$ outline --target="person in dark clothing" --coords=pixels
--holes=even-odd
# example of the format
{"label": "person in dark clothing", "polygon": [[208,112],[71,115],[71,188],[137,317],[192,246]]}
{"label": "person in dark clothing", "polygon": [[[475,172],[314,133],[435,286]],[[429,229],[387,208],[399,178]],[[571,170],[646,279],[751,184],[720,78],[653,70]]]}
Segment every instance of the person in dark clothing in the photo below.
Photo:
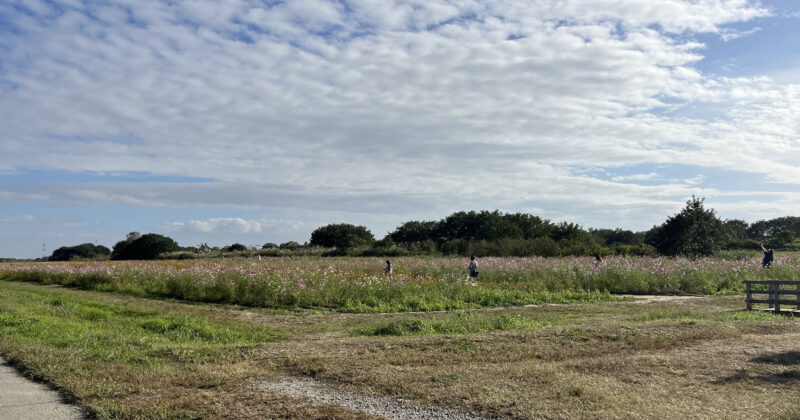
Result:
{"label": "person in dark clothing", "polygon": [[470,256],[469,270],[469,274],[471,278],[477,278],[479,273],[478,270],[478,266],[474,256]]}
{"label": "person in dark clothing", "polygon": [[593,265],[597,266],[601,264],[602,260],[601,255],[600,257],[599,253],[595,253],[594,255],[595,259],[595,264]]}
{"label": "person in dark clothing", "polygon": [[391,276],[392,272],[393,269],[390,261],[388,260],[386,260],[386,266],[384,270],[386,275],[389,276]]}
{"label": "person in dark clothing", "polygon": [[765,248],[762,243],[761,245],[760,243],[764,256],[762,262],[762,267],[771,267],[771,265],[774,260],[774,251],[770,248]]}

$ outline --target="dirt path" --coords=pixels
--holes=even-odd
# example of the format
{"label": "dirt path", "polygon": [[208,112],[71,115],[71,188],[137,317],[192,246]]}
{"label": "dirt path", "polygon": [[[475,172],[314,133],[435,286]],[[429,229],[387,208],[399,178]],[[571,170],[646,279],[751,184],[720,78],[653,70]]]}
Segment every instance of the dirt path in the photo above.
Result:
{"label": "dirt path", "polygon": [[40,420],[45,419],[76,420],[85,418],[77,407],[64,403],[58,394],[44,385],[33,382],[19,374],[13,367],[8,365],[4,359],[0,358],[0,420]]}
{"label": "dirt path", "polygon": [[629,297],[634,299],[633,303],[638,303],[642,304],[649,303],[681,303],[688,302],[706,297],[701,295],[617,295],[621,297]]}
{"label": "dirt path", "polygon": [[476,420],[485,419],[476,414],[442,408],[421,406],[408,403],[402,399],[383,398],[339,391],[324,383],[311,378],[291,377],[285,377],[274,381],[266,381],[259,384],[261,389],[295,397],[307,398],[313,405],[334,404],[356,411],[388,419],[407,420]]}

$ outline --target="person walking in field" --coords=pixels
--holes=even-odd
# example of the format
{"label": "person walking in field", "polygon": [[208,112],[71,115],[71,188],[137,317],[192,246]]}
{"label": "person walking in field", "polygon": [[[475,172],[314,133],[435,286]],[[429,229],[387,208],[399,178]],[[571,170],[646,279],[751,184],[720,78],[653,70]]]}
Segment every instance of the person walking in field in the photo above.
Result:
{"label": "person walking in field", "polygon": [[471,278],[477,278],[479,274],[477,261],[476,261],[474,256],[470,256],[469,270],[469,274]]}
{"label": "person walking in field", "polygon": [[760,245],[762,250],[764,254],[764,256],[762,262],[762,267],[766,268],[771,267],[771,264],[774,260],[774,251],[770,248],[765,248],[762,243]]}
{"label": "person walking in field", "polygon": [[386,267],[384,268],[385,274],[387,277],[391,277],[393,268],[392,267],[391,262],[388,260],[386,260]]}

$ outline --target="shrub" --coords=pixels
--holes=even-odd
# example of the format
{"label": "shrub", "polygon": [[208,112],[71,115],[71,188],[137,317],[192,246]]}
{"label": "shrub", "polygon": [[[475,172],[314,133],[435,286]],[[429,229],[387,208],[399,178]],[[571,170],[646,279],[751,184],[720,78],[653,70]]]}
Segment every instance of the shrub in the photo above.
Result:
{"label": "shrub", "polygon": [[283,250],[296,250],[302,247],[298,242],[293,241],[290,241],[280,244],[279,248]]}
{"label": "shrub", "polygon": [[730,241],[726,244],[725,248],[729,250],[733,249],[754,250],[760,250],[761,246],[758,241],[750,239],[739,239]]}
{"label": "shrub", "polygon": [[660,228],[655,239],[655,245],[659,252],[665,255],[706,256],[712,255],[720,250],[726,238],[726,233],[723,223],[716,216],[714,210],[706,210],[703,206],[704,199],[693,197],[686,203],[685,208],[679,213],[669,218]]}
{"label": "shrub", "polygon": [[313,246],[328,247],[334,247],[341,250],[362,246],[370,246],[374,241],[374,237],[370,231],[364,226],[357,226],[346,223],[339,224],[331,224],[318,228],[312,232],[310,243]]}
{"label": "shrub", "polygon": [[440,222],[432,221],[409,221],[398,227],[390,236],[394,242],[407,244],[416,243],[427,241],[432,241]]}
{"label": "shrub", "polygon": [[532,244],[533,250],[534,255],[545,257],[550,257],[558,255],[559,250],[558,246],[554,240],[548,237],[534,239]]}
{"label": "shrub", "polygon": [[101,245],[96,245],[89,243],[85,243],[79,245],[67,247],[61,247],[53,251],[52,255],[49,258],[50,261],[66,261],[80,259],[108,259],[111,253],[110,249]]}
{"label": "shrub", "polygon": [[238,243],[234,243],[233,245],[227,246],[223,248],[223,251],[228,252],[238,252],[247,251],[248,249],[245,245]]}
{"label": "shrub", "polygon": [[[653,246],[645,244],[626,245],[626,244],[617,243],[613,245],[608,249],[612,253],[616,255],[631,256],[657,256],[657,250]],[[601,252],[601,254],[605,254],[605,252]]]}
{"label": "shrub", "polygon": [[578,256],[589,255],[595,252],[596,245],[583,242],[579,240],[565,240],[558,243],[559,253],[563,256]]}
{"label": "shrub", "polygon": [[162,235],[150,233],[142,236],[128,243],[127,241],[121,241],[116,244],[112,253],[112,259],[121,260],[144,260],[155,259],[160,254],[178,251],[180,248],[176,242],[170,238]]}

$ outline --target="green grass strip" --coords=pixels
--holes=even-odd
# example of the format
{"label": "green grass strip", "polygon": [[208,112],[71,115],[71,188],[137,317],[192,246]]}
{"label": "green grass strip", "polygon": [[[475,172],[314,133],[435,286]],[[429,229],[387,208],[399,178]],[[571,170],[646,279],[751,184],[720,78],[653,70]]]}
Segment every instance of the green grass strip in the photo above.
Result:
{"label": "green grass strip", "polygon": [[353,330],[351,334],[357,336],[397,336],[447,334],[465,334],[504,331],[519,330],[532,330],[547,327],[553,325],[548,321],[531,319],[520,314],[478,314],[471,312],[458,312],[454,314],[449,314],[431,319],[427,319],[416,317],[409,317],[375,322]]}
{"label": "green grass strip", "polygon": [[[249,349],[267,342],[282,340],[288,336],[282,330],[266,325],[248,324],[212,318],[190,312],[160,311],[142,304],[82,295],[65,289],[41,288],[0,282],[0,353],[11,362],[22,366],[28,375],[49,382],[94,411],[100,417],[125,417],[113,401],[142,391],[151,385],[149,377],[169,381],[189,375],[202,366],[212,366],[219,360],[236,360]],[[164,408],[158,417],[174,418],[184,416],[180,410]]]}

